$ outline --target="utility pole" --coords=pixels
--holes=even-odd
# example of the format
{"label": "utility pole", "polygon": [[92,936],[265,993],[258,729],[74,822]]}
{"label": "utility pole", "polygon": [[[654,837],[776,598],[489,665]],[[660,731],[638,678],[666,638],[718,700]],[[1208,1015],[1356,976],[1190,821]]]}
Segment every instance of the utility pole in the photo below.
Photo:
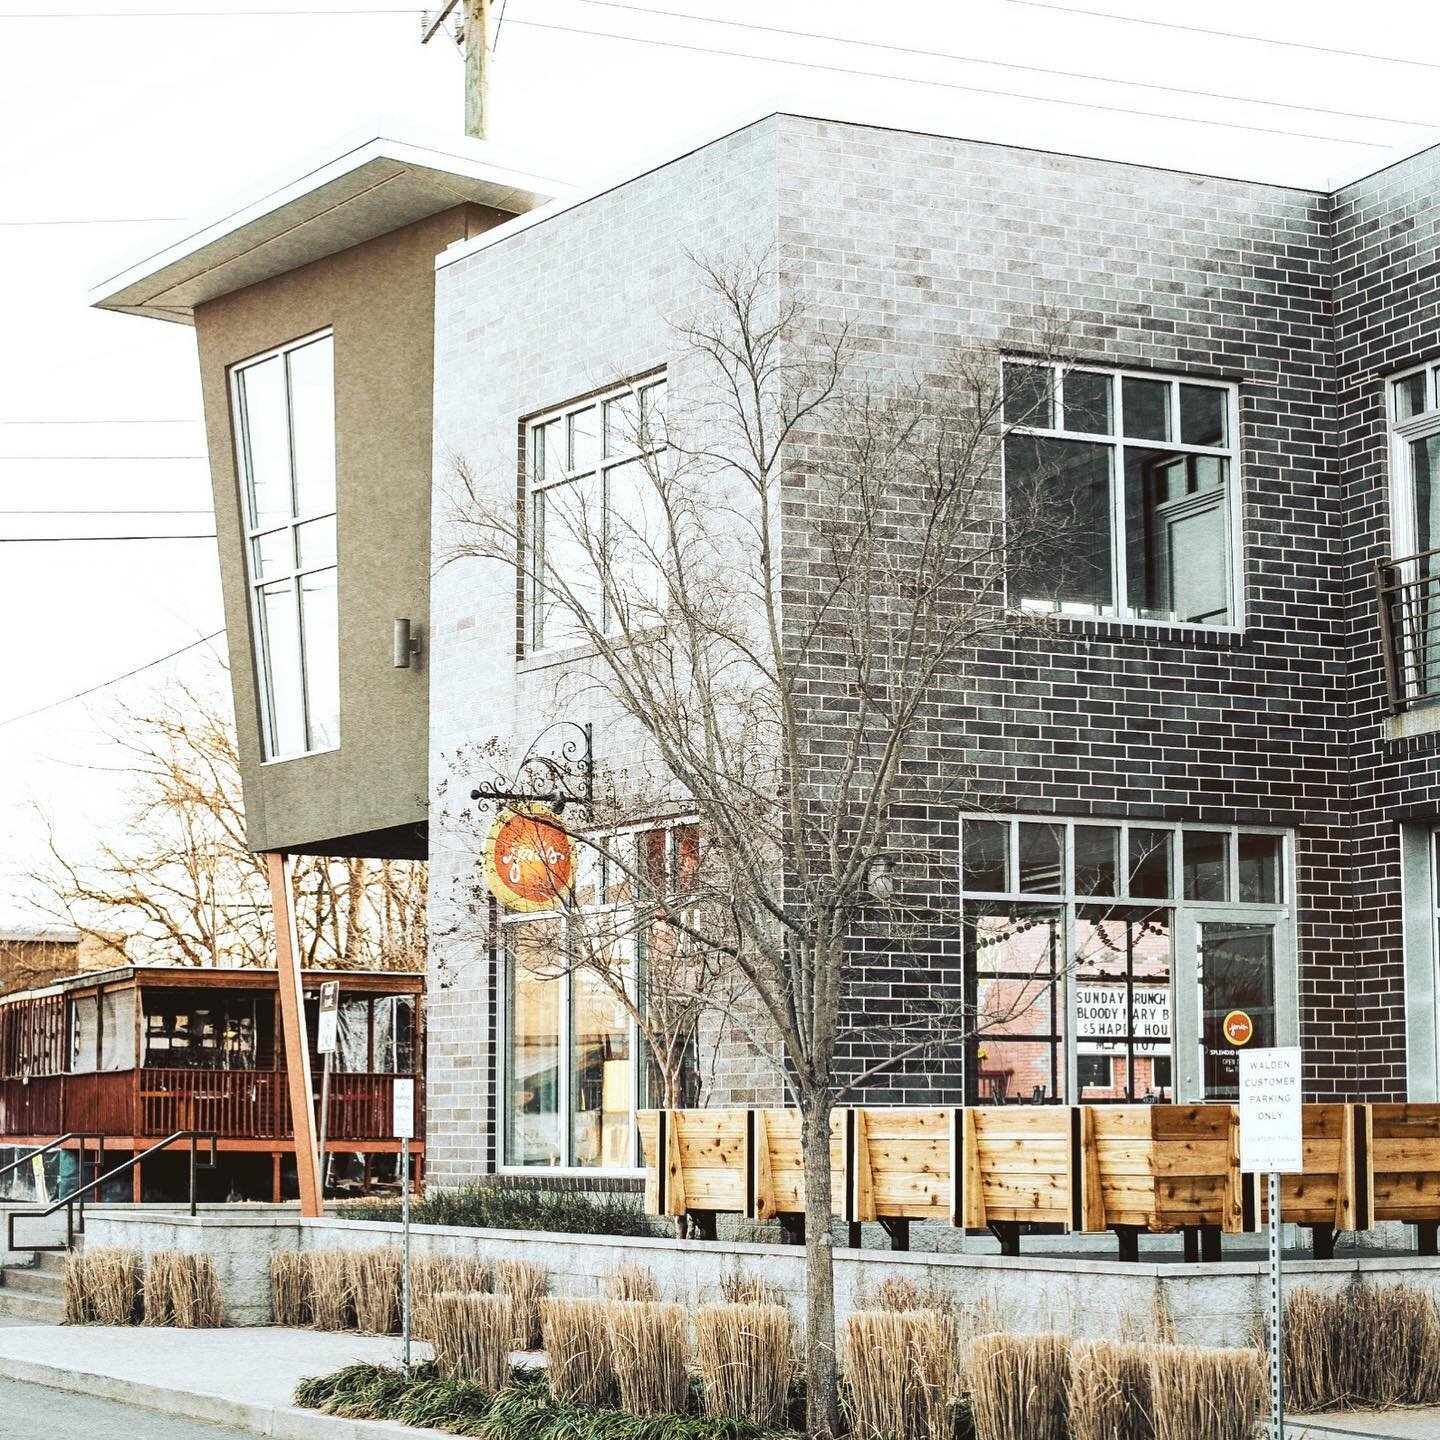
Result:
{"label": "utility pole", "polygon": [[456,43],[463,45],[465,66],[465,130],[468,137],[486,139],[488,112],[488,77],[490,52],[489,25],[490,0],[446,0],[437,11],[422,13],[422,43],[428,43],[452,14],[459,10],[460,16],[455,32]]}

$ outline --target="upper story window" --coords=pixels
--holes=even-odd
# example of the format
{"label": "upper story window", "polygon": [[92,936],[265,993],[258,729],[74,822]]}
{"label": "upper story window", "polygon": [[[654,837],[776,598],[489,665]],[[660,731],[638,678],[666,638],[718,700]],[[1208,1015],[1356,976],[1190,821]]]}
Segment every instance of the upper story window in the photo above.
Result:
{"label": "upper story window", "polygon": [[653,457],[663,449],[665,380],[661,377],[640,381],[537,418],[526,426],[531,546],[526,636],[532,652],[584,643],[589,639],[585,618],[612,634],[628,623],[642,625],[662,612],[664,593],[657,557],[661,542],[658,496],[652,477]]}
{"label": "upper story window", "polygon": [[1212,626],[1238,625],[1238,511],[1233,471],[1236,421],[1235,390],[1231,385],[1047,364],[1009,362],[1004,365],[1006,439],[1004,453],[1007,514],[1016,546],[1009,578],[1010,601],[1022,609]]}
{"label": "upper story window", "polygon": [[234,367],[231,373],[234,430],[244,503],[247,575],[249,579],[266,759],[274,759],[334,748],[339,745],[339,706],[333,338],[326,334],[298,340]]}
{"label": "upper story window", "polygon": [[[1392,438],[1394,544],[1400,554],[1421,556],[1440,548],[1440,365],[1430,364],[1394,378],[1390,384],[1390,414]],[[1424,573],[1435,573],[1432,562]]]}

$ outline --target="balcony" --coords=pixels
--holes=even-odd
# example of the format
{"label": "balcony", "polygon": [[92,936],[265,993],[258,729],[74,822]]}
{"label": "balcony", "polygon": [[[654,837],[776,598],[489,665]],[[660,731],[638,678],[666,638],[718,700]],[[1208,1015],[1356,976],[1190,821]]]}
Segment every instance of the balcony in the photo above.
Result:
{"label": "balcony", "polygon": [[1375,563],[1376,599],[1384,675],[1390,708],[1396,715],[1440,697],[1440,550],[1436,549]]}
{"label": "balcony", "polygon": [[[281,1071],[144,1068],[110,1073],[48,1076],[0,1080],[0,1135],[17,1138],[48,1137],[71,1131],[119,1137],[160,1138],[180,1130],[215,1131],[222,1140],[290,1140],[294,1134],[286,1076]],[[327,1134],[331,1141],[355,1143],[392,1140],[393,1075],[382,1073],[333,1074],[329,1099]],[[423,1136],[423,1105],[417,1084],[415,1136]]]}

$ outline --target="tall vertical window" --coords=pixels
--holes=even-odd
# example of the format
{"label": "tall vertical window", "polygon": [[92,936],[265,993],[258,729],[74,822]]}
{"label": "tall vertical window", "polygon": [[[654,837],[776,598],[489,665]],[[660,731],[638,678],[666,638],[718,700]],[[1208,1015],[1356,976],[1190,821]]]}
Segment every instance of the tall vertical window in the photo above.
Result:
{"label": "tall vertical window", "polygon": [[664,552],[663,523],[651,468],[664,443],[665,380],[643,381],[530,421],[526,431],[530,527],[528,646],[533,651],[584,643],[589,632],[578,608],[596,625],[611,633],[660,617],[665,601],[660,557]]}
{"label": "tall vertical window", "polygon": [[592,847],[581,846],[582,865],[569,911],[504,919],[503,1164],[508,1167],[605,1170],[632,1169],[637,1163],[634,1112],[655,1084],[634,1019],[635,997],[644,993],[648,950],[665,937],[635,923],[635,879],[641,874],[660,893],[673,893],[695,834],[693,826],[680,824],[625,832],[606,839],[607,859]]}
{"label": "tall vertical window", "polygon": [[1387,657],[1392,704],[1399,708],[1417,701],[1433,701],[1440,693],[1440,366],[1431,363],[1393,378],[1388,385],[1391,445],[1393,553],[1383,581],[1383,640],[1391,649]]}
{"label": "tall vertical window", "polygon": [[249,581],[267,760],[333,748],[339,745],[339,694],[333,342],[329,334],[304,338],[236,366],[231,371],[234,430],[243,497]]}
{"label": "tall vertical window", "polygon": [[1213,626],[1237,624],[1238,525],[1234,491],[1234,387],[1227,385],[1053,365],[1007,362],[1004,367],[1006,509],[1015,559],[1009,579],[1010,601],[1023,609]]}
{"label": "tall vertical window", "polygon": [[1228,1019],[1242,1011],[1253,1046],[1293,1043],[1296,1003],[1284,835],[1223,827],[974,817],[963,822],[961,855],[966,993],[972,1033],[967,1055],[967,1092],[972,1103],[1226,1100],[1237,1094],[1238,1059]]}

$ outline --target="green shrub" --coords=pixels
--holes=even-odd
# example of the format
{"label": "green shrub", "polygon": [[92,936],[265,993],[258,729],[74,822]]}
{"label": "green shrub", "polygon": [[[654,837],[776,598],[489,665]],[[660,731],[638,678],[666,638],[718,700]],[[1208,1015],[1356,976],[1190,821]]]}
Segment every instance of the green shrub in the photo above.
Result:
{"label": "green shrub", "polygon": [[[655,1221],[644,1214],[640,1195],[555,1187],[548,1188],[479,1182],[456,1190],[436,1190],[411,1205],[413,1223],[468,1228],[491,1228],[605,1235],[654,1237],[664,1233]],[[401,1202],[397,1199],[351,1201],[340,1209],[346,1219],[394,1222],[401,1220]]]}
{"label": "green shrub", "polygon": [[345,1418],[388,1420],[492,1440],[799,1440],[792,1432],[775,1432],[744,1422],[687,1415],[637,1417],[622,1411],[563,1406],[555,1401],[542,1375],[517,1372],[512,1386],[492,1393],[469,1381],[437,1379],[432,1367],[418,1367],[410,1379],[397,1369],[357,1363],[327,1376],[303,1380],[295,1393],[295,1404]]}

